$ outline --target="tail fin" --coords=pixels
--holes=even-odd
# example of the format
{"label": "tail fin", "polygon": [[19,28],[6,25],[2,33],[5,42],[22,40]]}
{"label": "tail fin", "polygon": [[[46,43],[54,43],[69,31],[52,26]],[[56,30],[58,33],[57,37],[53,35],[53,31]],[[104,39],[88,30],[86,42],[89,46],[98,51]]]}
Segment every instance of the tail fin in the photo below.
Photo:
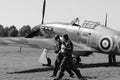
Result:
{"label": "tail fin", "polygon": [[105,23],[105,27],[107,27],[107,12],[106,14]]}

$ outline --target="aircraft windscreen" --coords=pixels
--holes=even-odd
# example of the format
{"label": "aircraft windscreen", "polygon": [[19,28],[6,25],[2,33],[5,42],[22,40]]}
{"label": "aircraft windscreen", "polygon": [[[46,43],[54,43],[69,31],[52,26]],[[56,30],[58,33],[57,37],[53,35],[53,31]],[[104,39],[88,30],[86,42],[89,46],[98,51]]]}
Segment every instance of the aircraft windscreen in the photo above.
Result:
{"label": "aircraft windscreen", "polygon": [[87,21],[87,20],[83,23],[82,27],[87,28],[93,29],[98,25],[101,23],[99,22]]}
{"label": "aircraft windscreen", "polygon": [[80,27],[80,25],[78,24],[73,24],[71,25]]}

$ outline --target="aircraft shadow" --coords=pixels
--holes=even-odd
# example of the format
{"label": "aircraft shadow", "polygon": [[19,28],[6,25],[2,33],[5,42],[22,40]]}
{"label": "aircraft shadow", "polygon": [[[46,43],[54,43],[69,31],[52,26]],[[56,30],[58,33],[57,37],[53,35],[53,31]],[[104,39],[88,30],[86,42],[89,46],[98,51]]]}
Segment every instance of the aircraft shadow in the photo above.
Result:
{"label": "aircraft shadow", "polygon": [[98,77],[93,77],[87,76],[83,76],[83,78],[88,79],[96,79]]}
{"label": "aircraft shadow", "polygon": [[[93,79],[97,79],[97,77],[95,77],[83,76],[83,78],[81,80]],[[71,79],[66,79],[68,78],[62,79],[60,80],[73,80],[73,79],[78,77],[74,77]]]}
{"label": "aircraft shadow", "polygon": [[42,72],[51,71],[55,68],[52,66],[49,67],[41,68],[32,69],[20,71],[11,72],[7,72],[7,74],[11,74],[22,73],[29,73]]}
{"label": "aircraft shadow", "polygon": [[[120,67],[120,62],[116,62],[116,64],[115,65],[111,65],[108,63],[99,63],[87,64],[81,63],[76,66],[79,68],[88,68],[101,67]],[[55,68],[52,66],[48,67],[46,67],[33,69],[26,70],[20,71],[11,72],[7,72],[7,74],[11,74],[22,73],[29,73],[42,72],[51,71]]]}
{"label": "aircraft shadow", "polygon": [[77,66],[80,68],[88,68],[101,67],[120,67],[120,62],[115,62],[117,63],[113,65],[106,62],[102,63],[97,63],[87,64],[81,63]]}

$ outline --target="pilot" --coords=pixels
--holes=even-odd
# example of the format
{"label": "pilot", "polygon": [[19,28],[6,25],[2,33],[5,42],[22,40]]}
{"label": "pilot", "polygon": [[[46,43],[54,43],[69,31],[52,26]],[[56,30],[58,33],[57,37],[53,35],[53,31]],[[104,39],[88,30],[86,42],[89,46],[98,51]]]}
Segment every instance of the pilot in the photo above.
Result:
{"label": "pilot", "polygon": [[63,55],[64,56],[62,61],[61,64],[60,68],[60,72],[57,78],[53,79],[55,80],[59,80],[62,79],[63,75],[64,77],[64,72],[67,68],[68,65],[72,70],[73,72],[74,70],[74,72],[77,76],[79,79],[83,77],[82,76],[80,72],[72,63],[72,59],[73,45],[71,41],[70,41],[68,36],[69,35],[65,34],[63,36],[64,43],[63,41],[61,48],[61,52]]}
{"label": "pilot", "polygon": [[[55,48],[55,52],[57,55],[55,62],[55,67],[53,73],[54,74],[50,77],[56,77],[58,71],[62,60],[63,58],[63,54],[59,51],[61,50],[61,46],[62,42],[59,36],[60,35],[55,35],[55,42],[56,40]],[[70,75],[71,78],[72,76],[73,78],[74,74],[70,69],[68,66],[66,70]]]}

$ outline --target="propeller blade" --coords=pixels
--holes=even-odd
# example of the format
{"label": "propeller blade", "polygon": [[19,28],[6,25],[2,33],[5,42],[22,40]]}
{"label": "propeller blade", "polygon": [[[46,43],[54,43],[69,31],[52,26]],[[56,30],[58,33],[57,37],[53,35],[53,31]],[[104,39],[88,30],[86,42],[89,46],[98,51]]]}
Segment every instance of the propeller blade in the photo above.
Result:
{"label": "propeller blade", "polygon": [[41,30],[37,29],[39,30],[36,30],[32,32],[26,36],[24,37],[27,38],[32,38],[37,34],[39,34],[37,33]]}
{"label": "propeller blade", "polygon": [[41,24],[45,23],[44,22],[45,10],[46,4],[46,0],[44,0],[43,7],[42,18],[42,23]]}
{"label": "propeller blade", "polygon": [[[39,31],[40,33],[40,29],[36,30],[32,32],[26,36],[24,37],[27,38],[32,38],[37,34],[38,34]],[[45,9],[46,5],[46,0],[44,0],[43,5],[42,17],[42,21],[41,24],[45,23],[44,22]],[[42,35],[42,34],[43,33],[39,34]]]}
{"label": "propeller blade", "polygon": [[107,27],[107,12],[106,14],[105,23],[105,27]]}

